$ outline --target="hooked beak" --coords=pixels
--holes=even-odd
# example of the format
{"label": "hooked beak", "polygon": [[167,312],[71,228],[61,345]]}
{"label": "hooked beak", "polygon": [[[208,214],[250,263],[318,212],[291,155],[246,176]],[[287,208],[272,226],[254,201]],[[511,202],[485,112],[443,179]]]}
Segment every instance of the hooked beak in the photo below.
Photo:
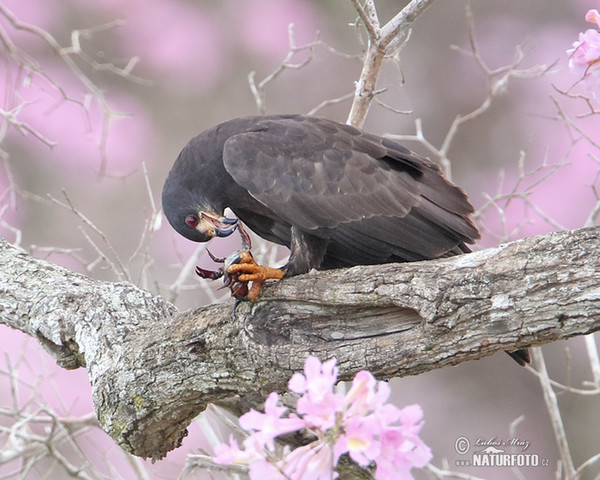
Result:
{"label": "hooked beak", "polygon": [[209,238],[218,237],[226,237],[233,233],[236,230],[238,219],[234,218],[221,217],[211,213],[200,211],[200,221],[196,229],[206,234]]}

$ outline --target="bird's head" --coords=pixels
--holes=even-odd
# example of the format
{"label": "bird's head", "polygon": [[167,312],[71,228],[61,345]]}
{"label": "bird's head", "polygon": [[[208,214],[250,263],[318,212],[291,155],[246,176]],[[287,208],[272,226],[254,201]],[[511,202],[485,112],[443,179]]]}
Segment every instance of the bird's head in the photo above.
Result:
{"label": "bird's head", "polygon": [[209,212],[197,209],[183,209],[177,208],[176,212],[167,205],[166,206],[163,198],[163,209],[169,222],[176,231],[190,240],[198,242],[205,242],[210,240],[215,237],[227,237],[235,231],[238,225],[238,219],[225,217],[213,212]]}
{"label": "bird's head", "polygon": [[223,178],[226,174],[221,160],[222,142],[213,142],[211,137],[206,132],[192,139],[180,153],[165,182],[162,193],[162,201],[163,211],[171,226],[179,233],[190,240],[198,242],[206,242],[215,237],[225,237],[231,235],[237,228],[237,218],[228,218],[223,215],[227,203],[223,196]]}
{"label": "bird's head", "polygon": [[183,222],[185,225],[185,231],[190,233],[179,232],[191,240],[205,242],[215,237],[224,237],[228,236],[236,230],[238,221],[237,218],[228,218],[217,214],[204,211],[198,211],[198,213],[190,213],[186,215]]}
{"label": "bird's head", "polygon": [[171,226],[179,233],[190,240],[198,242],[206,242],[215,237],[227,237],[237,229],[237,218],[230,218],[216,212],[224,210],[213,206],[207,206],[207,202],[201,201],[193,195],[194,191],[179,183],[170,175],[164,186],[162,194],[162,201],[163,211]]}

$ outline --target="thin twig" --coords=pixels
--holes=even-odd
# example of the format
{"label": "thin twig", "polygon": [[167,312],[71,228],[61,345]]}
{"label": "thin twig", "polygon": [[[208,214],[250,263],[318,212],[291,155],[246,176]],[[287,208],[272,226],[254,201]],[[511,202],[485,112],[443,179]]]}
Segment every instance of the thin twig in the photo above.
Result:
{"label": "thin twig", "polygon": [[[264,115],[267,111],[266,102],[265,87],[287,69],[299,69],[311,62],[314,57],[315,48],[321,44],[318,32],[315,40],[305,45],[297,46],[294,33],[294,24],[290,23],[288,27],[288,35],[290,48],[285,58],[277,68],[261,81],[257,84],[255,79],[256,75],[255,71],[250,72],[248,76],[249,85],[255,99],[259,113]],[[308,51],[308,57],[298,63],[291,63],[296,54]]]}
{"label": "thin twig", "polygon": [[185,264],[180,270],[178,275],[174,282],[168,287],[170,293],[169,300],[172,304],[175,302],[183,288],[183,284],[194,270],[200,256],[207,248],[206,244],[199,244],[194,251],[188,258]]}
{"label": "thin twig", "polygon": [[[556,174],[556,172],[567,164],[565,159],[555,164],[549,164],[546,155],[541,164],[529,171],[525,170],[526,151],[521,151],[518,161],[519,176],[510,191],[503,193],[504,185],[504,172],[500,171],[497,191],[494,196],[484,193],[486,201],[474,215],[482,232],[486,232],[501,244],[516,238],[530,221],[526,215],[524,220],[514,227],[512,231],[508,230],[507,209],[516,201],[522,202],[526,214],[531,210],[542,220],[557,230],[564,230],[564,226],[554,220],[531,201],[530,197],[536,187]],[[500,232],[496,232],[488,228],[483,221],[489,208],[495,210],[500,220]]]}
{"label": "thin twig", "polygon": [[[76,56],[82,59],[95,70],[102,71],[109,71],[117,75],[142,84],[147,83],[147,81],[131,74],[133,67],[137,62],[135,57],[128,62],[125,68],[121,69],[111,64],[101,64],[85,53],[81,47],[80,38],[85,37],[91,37],[94,33],[116,27],[122,23],[118,21],[88,29],[74,30],[71,36],[71,45],[64,47],[48,32],[37,26],[19,21],[4,5],[0,4],[0,13],[10,24],[15,29],[30,33],[41,39],[55,52],[87,90],[99,103],[104,114],[98,147],[100,155],[99,175],[104,176],[106,169],[107,160],[106,151],[106,141],[110,124],[111,118],[125,114],[113,110],[109,105],[103,92],[74,60],[71,56]],[[87,103],[71,99],[60,85],[41,69],[37,63],[14,44],[4,30],[0,30],[0,39],[7,48],[10,54],[17,64],[25,66],[28,70],[40,76],[50,83],[61,95],[63,99],[80,104],[88,112]],[[12,119],[12,123],[22,131],[27,131],[35,135],[45,143],[51,142],[25,124],[19,123]]]}
{"label": "thin twig", "polygon": [[553,391],[541,347],[531,347],[531,353],[539,373],[538,377],[543,392],[545,404],[551,419],[551,423],[557,442],[561,461],[566,471],[567,478],[572,479],[575,474],[575,470],[562,419],[555,392]]}
{"label": "thin twig", "polygon": [[376,94],[376,84],[383,60],[388,55],[392,55],[397,49],[397,39],[403,35],[409,28],[413,21],[429,7],[436,0],[413,0],[407,5],[391,20],[381,28],[376,12],[373,0],[367,0],[364,9],[357,0],[351,0],[367,31],[370,40],[365,53],[362,70],[359,79],[356,83],[353,103],[346,123],[360,128],[364,123],[372,100]]}
{"label": "thin twig", "polygon": [[366,0],[364,9],[358,0],[350,0],[358,14],[360,19],[368,34],[370,42],[376,43],[379,41],[381,34],[381,30],[375,6],[373,0]]}
{"label": "thin twig", "polygon": [[[67,192],[63,188],[62,192],[67,204],[63,203],[48,194],[48,198],[56,204],[64,208],[71,210],[84,224],[95,232],[101,239],[110,253],[110,256],[105,254],[96,244],[82,228],[81,230],[86,239],[103,259],[108,262],[114,272],[120,280],[130,281],[130,275],[128,270],[121,261],[119,256],[109,240],[102,230],[95,225],[89,218],[76,208],[68,196]],[[111,256],[114,260],[114,263],[110,258]]]}
{"label": "thin twig", "polygon": [[132,262],[136,257],[140,256],[142,261],[137,281],[137,284],[146,289],[149,287],[148,272],[153,263],[152,257],[150,249],[152,240],[155,232],[160,228],[162,221],[162,215],[155,202],[146,165],[146,163],[142,161],[142,170],[147,194],[150,206],[150,213],[146,217],[140,240],[136,248],[130,257],[128,262]]}
{"label": "thin twig", "polygon": [[315,115],[321,110],[330,105],[338,104],[346,101],[352,98],[355,93],[351,92],[340,97],[332,99],[325,100],[315,107],[308,112],[307,111],[307,115]]}

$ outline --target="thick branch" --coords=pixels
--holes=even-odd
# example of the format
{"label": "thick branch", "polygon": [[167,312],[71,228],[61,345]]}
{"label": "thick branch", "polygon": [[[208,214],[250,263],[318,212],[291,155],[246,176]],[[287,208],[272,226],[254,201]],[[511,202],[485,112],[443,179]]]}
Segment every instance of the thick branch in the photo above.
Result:
{"label": "thick branch", "polygon": [[337,357],[343,379],[348,379],[365,367],[381,378],[409,375],[519,347],[590,333],[600,328],[600,228],[549,234],[449,259],[406,264],[363,267],[298,276],[265,289],[259,302],[240,304],[234,313],[233,303],[206,306],[193,312],[181,313],[165,301],[129,284],[96,281],[33,258],[0,240],[0,321],[34,336],[67,368],[87,367],[98,417],[106,431],[124,448],[141,457],[161,457],[179,444],[189,422],[209,403],[285,390],[290,374],[301,369],[308,352],[323,358]]}

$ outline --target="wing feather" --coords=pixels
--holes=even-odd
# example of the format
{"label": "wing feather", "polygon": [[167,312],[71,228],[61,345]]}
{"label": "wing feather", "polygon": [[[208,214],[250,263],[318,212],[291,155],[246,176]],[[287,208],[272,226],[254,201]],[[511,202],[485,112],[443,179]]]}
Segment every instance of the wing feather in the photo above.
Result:
{"label": "wing feather", "polygon": [[393,142],[338,123],[313,117],[292,116],[287,117],[264,117],[251,130],[231,136],[225,144],[223,155],[225,168],[235,181],[284,221],[316,236],[330,239],[336,243],[328,253],[341,259],[349,252],[368,257],[374,263],[392,256],[408,260],[439,257],[463,242],[472,243],[479,235],[468,217],[473,210],[463,191],[445,180],[436,165]]}

